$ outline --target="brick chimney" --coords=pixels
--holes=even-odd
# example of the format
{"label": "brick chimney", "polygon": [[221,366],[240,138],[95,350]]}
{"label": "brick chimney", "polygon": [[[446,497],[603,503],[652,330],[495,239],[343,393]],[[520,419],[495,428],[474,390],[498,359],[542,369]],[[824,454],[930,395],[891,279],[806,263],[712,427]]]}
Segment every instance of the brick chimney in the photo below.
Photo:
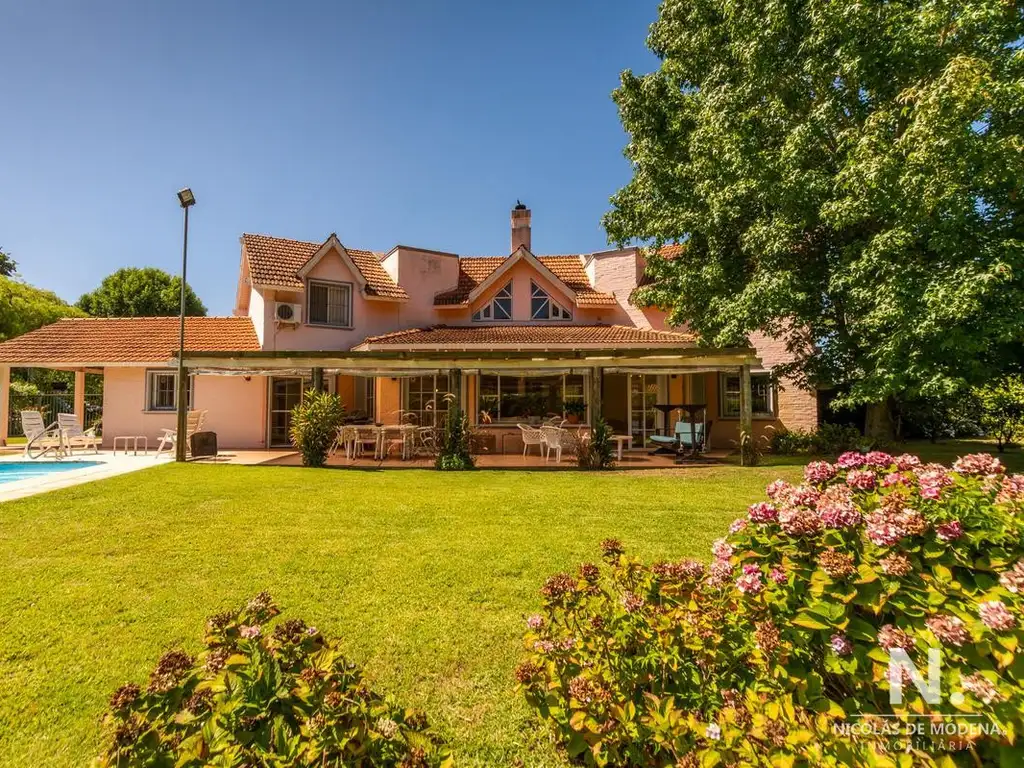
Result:
{"label": "brick chimney", "polygon": [[531,211],[523,204],[519,200],[511,213],[511,253],[517,251],[521,246],[532,251],[531,236]]}

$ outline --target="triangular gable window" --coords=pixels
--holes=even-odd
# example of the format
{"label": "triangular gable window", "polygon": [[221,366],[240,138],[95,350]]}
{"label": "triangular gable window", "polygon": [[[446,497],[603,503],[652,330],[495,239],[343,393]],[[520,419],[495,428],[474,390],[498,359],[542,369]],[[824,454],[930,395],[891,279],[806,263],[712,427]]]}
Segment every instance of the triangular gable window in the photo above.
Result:
{"label": "triangular gable window", "polygon": [[498,291],[490,302],[473,314],[472,320],[480,322],[493,321],[510,321],[512,317],[512,283],[510,280],[502,289]]}
{"label": "triangular gable window", "polygon": [[557,320],[572,321],[572,313],[552,300],[546,292],[531,281],[531,320]]}

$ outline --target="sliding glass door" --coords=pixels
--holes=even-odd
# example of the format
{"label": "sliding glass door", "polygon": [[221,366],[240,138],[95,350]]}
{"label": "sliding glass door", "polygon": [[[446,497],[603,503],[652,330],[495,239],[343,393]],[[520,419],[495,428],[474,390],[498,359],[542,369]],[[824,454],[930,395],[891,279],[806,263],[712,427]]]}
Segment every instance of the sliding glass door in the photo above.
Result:
{"label": "sliding glass door", "polygon": [[657,404],[665,404],[667,395],[667,377],[663,375],[641,374],[629,374],[629,422],[634,447],[642,447],[647,445],[648,438],[652,435],[659,434],[663,424],[662,413],[653,407]]}
{"label": "sliding glass door", "polygon": [[269,447],[291,447],[290,431],[293,408],[302,402],[303,379],[298,377],[272,377],[270,381],[269,404]]}

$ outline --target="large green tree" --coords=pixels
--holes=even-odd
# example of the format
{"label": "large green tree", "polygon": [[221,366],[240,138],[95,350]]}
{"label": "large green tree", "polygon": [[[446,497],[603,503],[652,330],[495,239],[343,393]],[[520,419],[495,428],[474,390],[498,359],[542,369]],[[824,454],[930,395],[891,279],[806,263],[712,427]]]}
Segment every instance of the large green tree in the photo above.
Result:
{"label": "large green tree", "polygon": [[67,304],[54,293],[34,287],[18,280],[0,276],[0,341],[9,339],[24,334],[64,317],[83,316],[83,312]]}
{"label": "large green tree", "polygon": [[651,261],[656,281],[641,298],[671,309],[674,321],[688,323],[707,344],[730,344],[757,328],[788,337],[798,361],[787,371],[808,382],[840,385],[846,403],[868,403],[870,428],[885,429],[884,404],[894,397],[945,396],[1006,367],[1024,332],[1024,253],[1021,213],[1024,172],[1024,56],[1024,5],[1018,0],[770,0],[664,0],[647,43],[661,60],[658,71],[639,77],[627,72],[614,96],[630,140],[625,154],[633,164],[633,180],[614,196],[605,226],[613,242],[687,243],[676,259]]}
{"label": "large green tree", "polygon": [[[106,277],[98,288],[82,296],[75,305],[92,316],[113,317],[142,317],[179,315],[181,278],[172,276],[157,268],[130,268],[121,269]],[[190,286],[186,285],[186,314],[192,316],[206,316],[207,309]]]}
{"label": "large green tree", "polygon": [[17,270],[17,264],[9,254],[5,252],[0,247],[0,276],[7,277],[14,275]]}

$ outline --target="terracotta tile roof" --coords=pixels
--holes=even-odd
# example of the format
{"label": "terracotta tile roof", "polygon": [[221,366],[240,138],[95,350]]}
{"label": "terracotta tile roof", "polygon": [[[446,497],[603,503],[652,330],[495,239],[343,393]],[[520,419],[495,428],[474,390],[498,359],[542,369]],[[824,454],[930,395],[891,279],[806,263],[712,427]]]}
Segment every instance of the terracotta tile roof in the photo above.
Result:
{"label": "terracotta tile roof", "polygon": [[[125,363],[164,363],[173,358],[178,350],[179,319],[175,317],[133,318],[66,318],[0,344],[0,363],[12,365],[38,364],[43,365]],[[248,317],[186,317],[186,349],[192,351],[258,351],[260,347],[252,322]]]}
{"label": "terracotta tile roof", "polygon": [[596,345],[637,347],[646,345],[693,346],[694,338],[689,334],[643,329],[625,326],[599,324],[595,325],[518,325],[436,326],[406,330],[367,338],[354,349],[359,350],[382,346],[425,347],[446,347],[479,346],[487,349],[502,345],[527,346],[563,345],[567,346]]}
{"label": "terracotta tile roof", "polygon": [[[307,242],[247,233],[242,236],[244,248],[249,260],[250,276],[253,284],[277,286],[297,290],[304,289],[304,283],[298,276],[299,269],[319,250],[323,243]],[[383,254],[371,251],[344,247],[365,280],[367,294],[386,298],[407,299],[407,294],[404,289],[396,284],[380,264]]]}
{"label": "terracotta tile roof", "polygon": [[[616,302],[613,295],[596,291],[591,285],[584,269],[582,258],[578,255],[548,255],[537,257],[540,262],[551,271],[577,295],[577,305],[582,307],[603,306],[613,306]],[[460,269],[457,287],[437,294],[434,299],[434,304],[439,306],[464,304],[473,290],[511,256],[505,257],[484,256],[484,257],[460,257]]]}

